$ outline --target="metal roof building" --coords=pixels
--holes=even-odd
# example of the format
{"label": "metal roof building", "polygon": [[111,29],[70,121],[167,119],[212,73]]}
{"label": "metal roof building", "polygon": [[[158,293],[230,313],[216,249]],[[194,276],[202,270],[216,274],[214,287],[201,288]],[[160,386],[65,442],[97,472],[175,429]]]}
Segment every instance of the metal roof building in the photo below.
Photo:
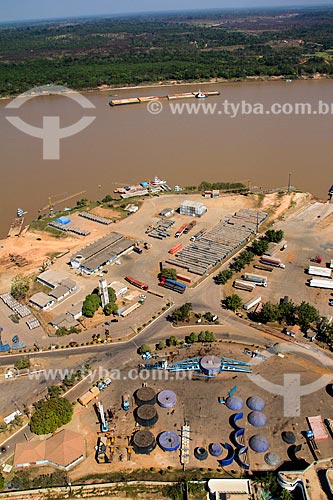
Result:
{"label": "metal roof building", "polygon": [[200,217],[205,213],[207,212],[207,208],[203,203],[190,200],[184,200],[184,201],[180,206],[179,210],[180,214],[192,216]]}
{"label": "metal roof building", "polygon": [[36,307],[42,310],[46,310],[50,307],[55,303],[55,299],[47,295],[43,292],[38,292],[31,297],[29,301],[32,304]]}
{"label": "metal roof building", "polygon": [[109,234],[82,249],[79,253],[72,255],[70,260],[73,268],[80,269],[87,274],[91,274],[99,270],[103,266],[114,261],[118,258],[132,249],[134,245],[133,241],[116,232],[110,232]]}

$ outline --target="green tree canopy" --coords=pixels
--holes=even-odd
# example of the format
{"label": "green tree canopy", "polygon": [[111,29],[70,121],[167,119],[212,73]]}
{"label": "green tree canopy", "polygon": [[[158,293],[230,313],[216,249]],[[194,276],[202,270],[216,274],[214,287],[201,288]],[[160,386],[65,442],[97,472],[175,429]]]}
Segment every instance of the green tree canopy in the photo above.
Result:
{"label": "green tree canopy", "polygon": [[27,295],[29,291],[30,287],[30,279],[29,277],[24,275],[25,274],[18,274],[12,279],[11,286],[11,294],[16,300],[20,300],[24,299]]}
{"label": "green tree canopy", "polygon": [[266,230],[265,237],[269,242],[280,243],[284,237],[284,232],[281,230],[275,230],[271,229],[267,231]]}
{"label": "green tree canopy", "polygon": [[298,323],[303,331],[307,330],[310,326],[311,324],[316,322],[319,320],[320,316],[318,311],[315,307],[308,303],[304,301],[297,307],[297,317]]}
{"label": "green tree canopy", "polygon": [[161,277],[163,277],[169,279],[177,280],[177,272],[175,269],[171,268],[163,268],[159,275]]}
{"label": "green tree canopy", "polygon": [[145,354],[149,352],[150,354],[151,352],[151,347],[147,344],[143,344],[140,348],[140,354]]}
{"label": "green tree canopy", "polygon": [[260,256],[267,252],[269,247],[269,242],[265,239],[262,239],[258,240],[254,240],[251,246],[251,251],[256,255]]}
{"label": "green tree canopy", "polygon": [[240,296],[236,294],[233,294],[226,297],[224,302],[227,309],[234,311],[234,312],[242,306],[242,300]]}
{"label": "green tree canopy", "polygon": [[96,294],[92,293],[86,297],[83,303],[82,309],[82,313],[84,317],[92,318],[97,310],[98,310],[101,304],[101,300],[99,296]]}
{"label": "green tree canopy", "polygon": [[41,400],[34,404],[35,410],[29,423],[31,431],[39,435],[49,434],[55,432],[60,427],[71,421],[73,413],[73,407],[68,399],[55,397],[47,400]]}

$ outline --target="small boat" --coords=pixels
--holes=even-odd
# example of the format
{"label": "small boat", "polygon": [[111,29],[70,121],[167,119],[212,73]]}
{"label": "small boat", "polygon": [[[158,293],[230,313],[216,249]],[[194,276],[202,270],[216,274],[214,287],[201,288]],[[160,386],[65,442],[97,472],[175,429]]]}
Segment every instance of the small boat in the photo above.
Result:
{"label": "small boat", "polygon": [[204,93],[200,91],[202,90],[199,90],[195,95],[196,98],[205,98],[209,97]]}
{"label": "small boat", "polygon": [[165,180],[161,180],[158,176],[155,176],[153,180],[151,181],[151,185],[156,186],[162,185],[166,184],[166,181]]}

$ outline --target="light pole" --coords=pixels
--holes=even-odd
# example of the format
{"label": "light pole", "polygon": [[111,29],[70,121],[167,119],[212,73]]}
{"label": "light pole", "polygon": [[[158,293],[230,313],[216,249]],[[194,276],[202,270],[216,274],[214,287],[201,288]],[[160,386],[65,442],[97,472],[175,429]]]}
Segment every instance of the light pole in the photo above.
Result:
{"label": "light pole", "polygon": [[291,173],[289,173],[288,176],[288,194],[290,193],[291,187]]}

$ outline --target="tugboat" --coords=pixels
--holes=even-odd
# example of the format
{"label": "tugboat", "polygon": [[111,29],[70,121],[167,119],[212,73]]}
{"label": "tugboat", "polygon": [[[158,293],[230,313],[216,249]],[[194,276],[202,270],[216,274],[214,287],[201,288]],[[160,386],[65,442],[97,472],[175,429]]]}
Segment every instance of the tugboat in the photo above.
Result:
{"label": "tugboat", "polygon": [[202,90],[199,90],[195,95],[196,98],[205,98],[209,97],[204,93],[200,91]]}

